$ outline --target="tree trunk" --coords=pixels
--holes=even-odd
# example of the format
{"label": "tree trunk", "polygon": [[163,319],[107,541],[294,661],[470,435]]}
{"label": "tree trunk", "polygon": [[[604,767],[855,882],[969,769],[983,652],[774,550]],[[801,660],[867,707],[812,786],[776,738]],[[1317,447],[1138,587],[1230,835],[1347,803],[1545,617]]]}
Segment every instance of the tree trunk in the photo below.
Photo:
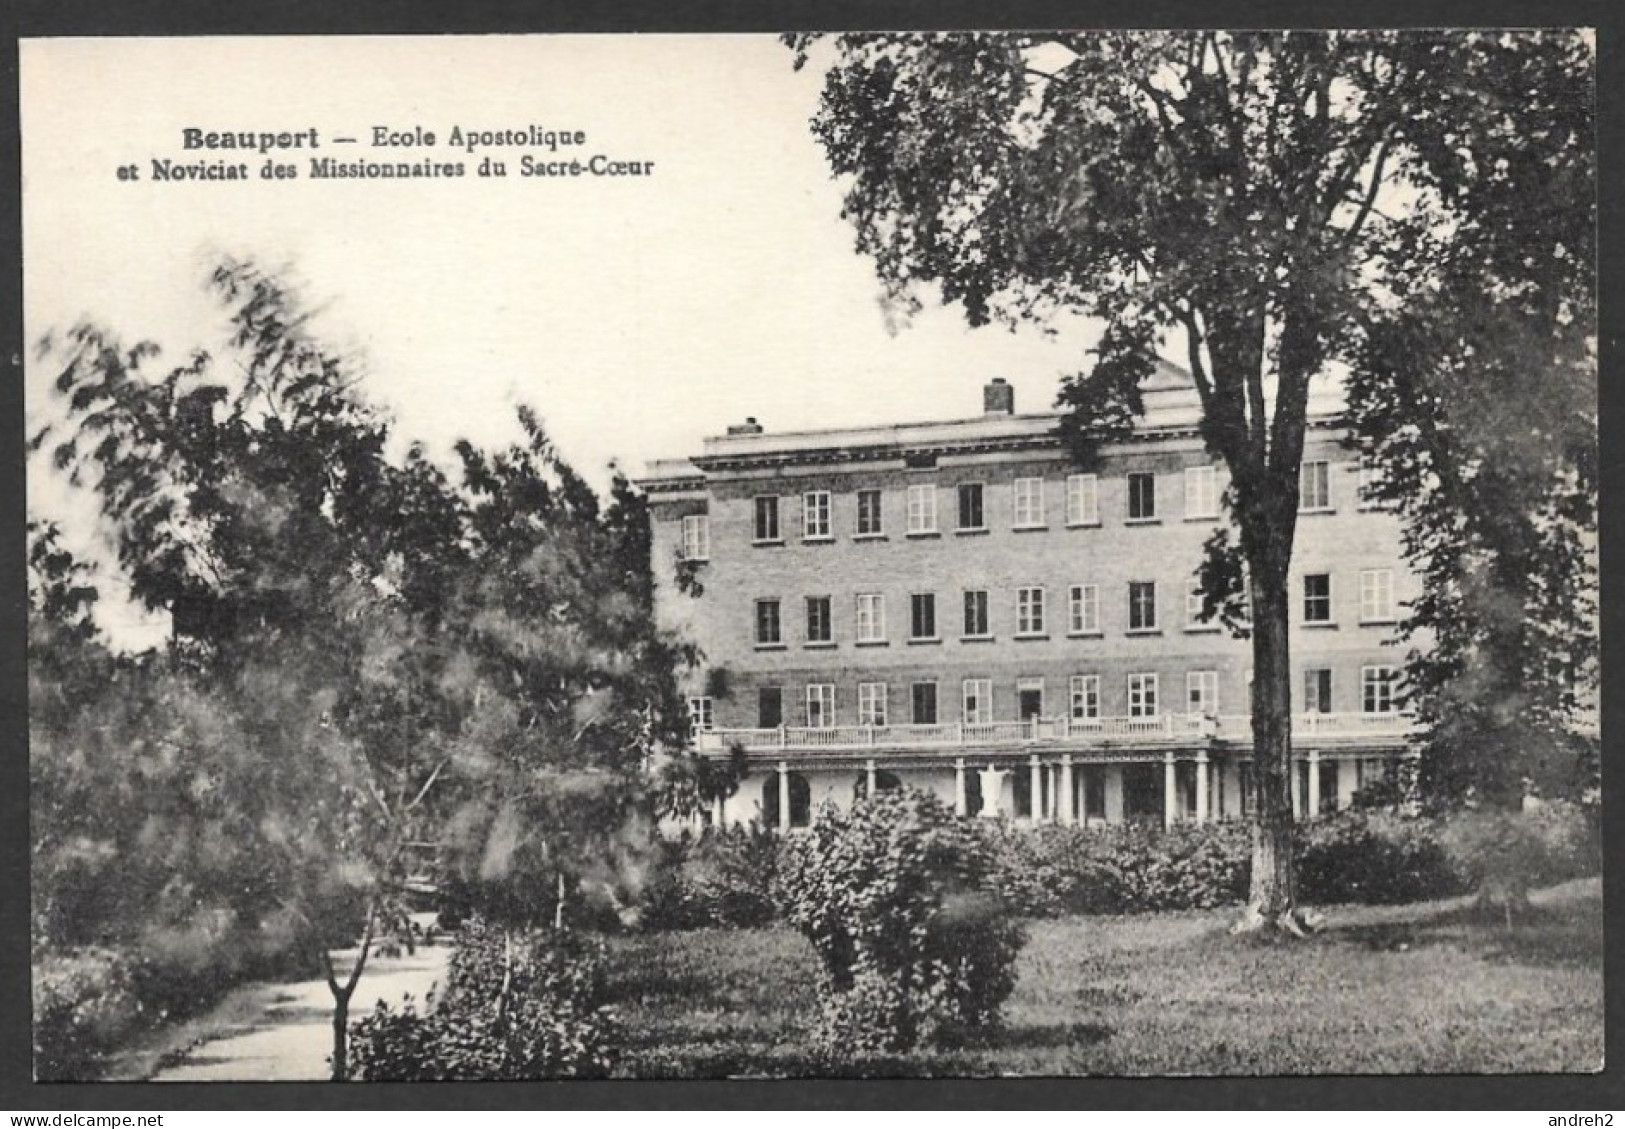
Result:
{"label": "tree trunk", "polygon": [[379,907],[375,901],[369,903],[365,926],[358,946],[356,960],[343,985],[339,983],[329,951],[323,946],[321,952],[327,981],[334,1003],[332,1027],[333,1043],[331,1080],[337,1082],[347,1081],[349,1076],[347,1048],[347,1033],[349,1005],[368,958]]}
{"label": "tree trunk", "polygon": [[348,1081],[347,1034],[349,1005],[352,992],[341,990],[334,992],[334,1004],[332,1020],[333,1044],[331,1059],[332,1069],[331,1080],[337,1082]]}
{"label": "tree trunk", "polygon": [[1247,904],[1232,933],[1274,930],[1302,936],[1303,924],[1296,905],[1293,847],[1291,692],[1288,579],[1284,553],[1281,561],[1249,562],[1254,672],[1252,690],[1254,826],[1250,890]]}

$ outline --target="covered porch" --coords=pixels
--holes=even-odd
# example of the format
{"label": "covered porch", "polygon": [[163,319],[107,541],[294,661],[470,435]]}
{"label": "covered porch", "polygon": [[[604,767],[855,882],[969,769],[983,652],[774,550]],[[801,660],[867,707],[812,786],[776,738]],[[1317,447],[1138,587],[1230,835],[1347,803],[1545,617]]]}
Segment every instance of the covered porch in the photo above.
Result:
{"label": "covered porch", "polygon": [[[809,825],[827,802],[846,810],[858,797],[903,785],[933,794],[962,817],[1005,818],[1030,825],[1109,825],[1133,822],[1173,825],[1239,819],[1251,815],[1251,756],[1199,747],[1182,749],[1101,752],[1092,754],[990,750],[953,757],[818,755],[755,757],[734,796],[714,802],[708,819],[714,826],[755,822],[787,832]],[[1403,751],[1361,747],[1345,749],[1306,748],[1295,756],[1293,802],[1295,818],[1304,819],[1349,807],[1359,789],[1389,776]]]}

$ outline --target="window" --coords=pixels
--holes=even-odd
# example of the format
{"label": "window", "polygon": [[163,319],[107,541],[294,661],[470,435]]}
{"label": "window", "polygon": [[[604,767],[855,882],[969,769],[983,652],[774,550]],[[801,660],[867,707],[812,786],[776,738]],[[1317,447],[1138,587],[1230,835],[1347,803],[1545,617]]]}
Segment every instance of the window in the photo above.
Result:
{"label": "window", "polygon": [[883,533],[881,502],[882,493],[878,490],[858,490],[857,495],[857,516],[856,535],[861,537],[878,536]]}
{"label": "window", "polygon": [[960,484],[957,489],[958,511],[957,529],[967,531],[985,529],[984,496],[984,485],[977,483]]}
{"label": "window", "polygon": [[759,543],[771,543],[780,541],[779,508],[779,498],[775,496],[759,496],[754,499],[754,521],[753,540]]}
{"label": "window", "polygon": [[1157,695],[1158,677],[1156,673],[1135,673],[1128,675],[1129,716],[1133,718],[1144,718],[1157,716]]}
{"label": "window", "polygon": [[808,728],[820,729],[833,727],[835,723],[835,705],[834,700],[835,688],[833,684],[809,684],[806,688],[806,723]]}
{"label": "window", "polygon": [[1393,574],[1391,569],[1370,569],[1360,572],[1361,608],[1361,621],[1367,623],[1391,622],[1394,618],[1392,583]]}
{"label": "window", "polygon": [[1072,585],[1069,591],[1069,634],[1096,634],[1100,633],[1099,612],[1099,589],[1097,584]]}
{"label": "window", "polygon": [[1322,512],[1330,510],[1329,463],[1325,461],[1304,461],[1300,467],[1300,510],[1304,512]]}
{"label": "window", "polygon": [[1187,710],[1191,715],[1216,716],[1218,712],[1218,675],[1216,671],[1190,671],[1187,675]]}
{"label": "window", "polygon": [[937,639],[937,633],[935,615],[935,596],[931,593],[916,593],[911,596],[910,638],[918,640]]}
{"label": "window", "polygon": [[919,682],[911,684],[911,721],[917,725],[936,725],[938,720],[938,709],[937,686],[936,682]]}
{"label": "window", "polygon": [[1043,499],[1043,479],[1034,477],[1017,478],[1014,483],[1014,525],[1018,528],[1031,528],[1042,527],[1045,523]]}
{"label": "window", "polygon": [[1218,517],[1218,499],[1215,468],[1211,466],[1188,467],[1185,471],[1185,496],[1186,518],[1191,519],[1205,519]]}
{"label": "window", "polygon": [[758,646],[768,646],[779,645],[782,641],[780,615],[780,600],[776,599],[760,599],[756,601],[755,632],[755,641]]}
{"label": "window", "polygon": [[990,635],[988,605],[988,593],[984,590],[969,590],[964,592],[964,615],[963,634],[967,637],[985,637]]}
{"label": "window", "polygon": [[831,538],[831,499],[828,491],[810,491],[803,494],[803,539],[808,540],[826,540]]}
{"label": "window", "polygon": [[1043,716],[1044,694],[1044,685],[1043,678],[1020,678],[1017,683],[1018,717],[1024,721]]}
{"label": "window", "polygon": [[682,520],[682,556],[687,561],[708,561],[709,545],[708,516],[702,514],[685,516]]}
{"label": "window", "polygon": [[1157,630],[1156,585],[1154,581],[1129,582],[1129,631],[1134,632],[1139,631],[1148,632]]}
{"label": "window", "polygon": [[881,642],[885,640],[884,610],[883,596],[878,594],[861,594],[856,597],[857,611],[856,639],[861,643]]}
{"label": "window", "polygon": [[1066,479],[1067,521],[1069,525],[1099,525],[1097,476],[1090,474],[1075,474]]}
{"label": "window", "polygon": [[1331,578],[1329,574],[1308,574],[1303,577],[1304,587],[1304,606],[1303,619],[1306,624],[1330,624],[1332,619]]}
{"label": "window", "polygon": [[866,726],[883,727],[887,725],[887,683],[860,683],[858,689],[858,720],[860,725]]}
{"label": "window", "polygon": [[758,687],[758,708],[757,712],[758,728],[767,729],[775,729],[784,725],[783,704],[783,689],[777,686]]}
{"label": "window", "polygon": [[1077,721],[1097,720],[1100,716],[1100,677],[1096,675],[1078,675],[1072,677],[1069,684],[1070,714],[1072,720]]}
{"label": "window", "polygon": [[1395,712],[1395,706],[1393,689],[1397,677],[1395,668],[1391,666],[1367,666],[1362,668],[1362,711],[1367,714],[1386,714]]}
{"label": "window", "polygon": [[962,688],[962,721],[967,724],[983,724],[992,720],[991,697],[991,681],[987,679],[965,679]]}
{"label": "window", "polygon": [[1307,668],[1304,672],[1304,711],[1308,713],[1328,714],[1333,712],[1332,695],[1332,670],[1328,668]]}
{"label": "window", "polygon": [[688,698],[688,705],[691,733],[711,732],[714,727],[713,698],[706,696]]}
{"label": "window", "polygon": [[1150,473],[1132,473],[1127,476],[1129,494],[1128,521],[1151,521],[1156,519],[1156,482],[1155,475]]}
{"label": "window", "polygon": [[1018,602],[1017,635],[1041,635],[1045,630],[1044,607],[1044,589],[1040,587],[1023,587],[1018,590]]}
{"label": "window", "polygon": [[810,644],[827,644],[833,641],[832,626],[831,598],[823,596],[806,598],[806,642]]}
{"label": "window", "polygon": [[917,535],[937,532],[936,499],[936,486],[931,484],[918,484],[907,487],[907,533]]}

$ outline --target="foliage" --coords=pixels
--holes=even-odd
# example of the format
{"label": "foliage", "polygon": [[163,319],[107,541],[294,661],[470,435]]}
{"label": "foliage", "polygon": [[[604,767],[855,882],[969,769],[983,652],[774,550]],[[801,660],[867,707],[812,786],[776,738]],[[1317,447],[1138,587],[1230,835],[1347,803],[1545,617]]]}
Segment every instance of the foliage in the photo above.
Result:
{"label": "foliage", "polygon": [[[1549,794],[1577,794],[1596,779],[1575,770],[1584,748],[1570,733],[1595,700],[1597,649],[1596,501],[1597,471],[1594,48],[1576,36],[1519,37],[1482,35],[1469,53],[1430,43],[1421,63],[1458,72],[1456,85],[1437,89],[1405,128],[1408,140],[1432,154],[1411,215],[1391,220],[1395,248],[1424,256],[1430,268],[1389,271],[1389,301],[1368,311],[1351,359],[1349,417],[1377,475],[1371,497],[1403,516],[1405,553],[1425,583],[1404,624],[1404,634],[1419,644],[1408,661],[1409,702],[1425,726],[1422,784],[1435,803],[1473,796],[1506,806],[1520,801],[1528,777]],[[1448,241],[1436,232],[1454,219]]]}
{"label": "foliage", "polygon": [[1476,889],[1486,901],[1516,909],[1526,906],[1528,890],[1600,871],[1600,841],[1594,828],[1578,804],[1551,801],[1516,812],[1488,808],[1455,812],[1443,821],[1440,844],[1468,888]]}
{"label": "foliage", "polygon": [[[1283,921],[1291,910],[1289,577],[1311,380],[1343,365],[1377,387],[1408,389],[1438,367],[1439,350],[1406,347],[1418,332],[1440,332],[1451,343],[1476,340],[1485,301],[1459,307],[1452,299],[1489,280],[1491,294],[1524,300],[1523,341],[1544,345],[1515,357],[1499,335],[1481,340],[1537,399],[1554,324],[1589,322],[1566,288],[1578,275],[1522,266],[1590,255],[1595,203],[1590,173],[1593,48],[1573,32],[1179,31],[1051,33],[790,35],[798,67],[816,57],[825,66],[823,96],[812,128],[846,189],[845,210],[894,307],[917,309],[924,285],[963,309],[969,322],[1055,322],[1079,314],[1104,321],[1091,370],[1064,382],[1062,434],[1085,462],[1132,428],[1143,408],[1138,387],[1164,346],[1181,351],[1201,402],[1200,434],[1231,475],[1225,501],[1238,538],[1214,540],[1201,575],[1225,604],[1246,586],[1252,613],[1257,821],[1249,919]],[[1431,385],[1449,406],[1496,403],[1496,387],[1469,369],[1455,386]],[[1415,396],[1395,396],[1382,435],[1441,418]],[[1534,587],[1555,616],[1560,568],[1572,551],[1542,551]],[[1471,504],[1522,507],[1531,528],[1553,530],[1521,490],[1508,502],[1487,493]],[[1562,646],[1570,631],[1528,635],[1522,649]],[[1585,656],[1571,656],[1528,660],[1564,666]]]}
{"label": "foliage", "polygon": [[[1371,808],[1346,810],[1301,824],[1294,833],[1300,898],[1307,904],[1397,904],[1459,895],[1489,884],[1524,889],[1600,872],[1600,839],[1585,808],[1555,800],[1522,813],[1464,810],[1439,815],[1411,816]],[[1236,904],[1244,897],[1249,846],[1246,826],[1238,823],[1177,824],[1167,829],[1128,824],[1103,827],[1023,827],[994,822],[979,829],[992,856],[990,880],[1011,912],[1030,917],[1119,914],[1207,909]]]}
{"label": "foliage", "polygon": [[[229,321],[224,364],[202,351],[157,374],[158,346],[124,347],[112,332],[88,322],[41,344],[41,363],[56,363],[61,417],[32,438],[74,482],[94,492],[134,599],[171,617],[175,641],[165,654],[125,662],[104,656],[82,624],[90,594],[45,527],[34,543],[32,596],[45,629],[31,632],[36,851],[40,937],[45,944],[135,944],[143,930],[183,928],[198,916],[229,910],[246,929],[274,919],[323,962],[342,1014],[379,923],[400,920],[399,899],[411,872],[434,865],[461,876],[489,910],[529,920],[539,913],[531,892],[577,886],[606,844],[649,824],[641,767],[659,748],[681,749],[687,719],[673,673],[692,653],[653,627],[647,508],[618,476],[607,507],[554,449],[533,412],[519,411],[520,442],[492,452],[461,442],[450,474],[421,445],[397,443],[392,422],[358,391],[362,373],[313,338],[309,312],[283,280],[249,263],[225,261],[210,278]],[[346,983],[333,976],[327,948],[360,932],[362,953]]]}
{"label": "foliage", "polygon": [[514,932],[473,918],[459,931],[444,993],[419,1011],[408,998],[398,1011],[381,1000],[372,1014],[355,1023],[351,1039],[356,1078],[369,1081],[485,1081],[607,1076],[616,1061],[621,1036],[612,1011],[601,1005],[600,960],[569,933],[553,931]]}
{"label": "foliage", "polygon": [[1409,818],[1382,811],[1355,809],[1305,824],[1299,832],[1299,894],[1307,902],[1324,905],[1345,903],[1394,904],[1440,898],[1464,892],[1463,880],[1439,840],[1436,821]]}
{"label": "foliage", "polygon": [[862,1054],[888,1054],[948,1039],[969,1029],[996,1026],[1000,1008],[1014,986],[1014,961],[1024,934],[992,894],[990,857],[971,826],[930,795],[904,789],[884,791],[856,802],[849,812],[826,805],[806,835],[789,840],[779,864],[778,889],[784,917],[811,941],[823,968],[823,996],[816,1040],[830,1055],[843,1059]]}
{"label": "foliage", "polygon": [[35,958],[32,995],[34,1075],[40,1081],[86,1080],[95,1078],[100,1058],[143,1021],[142,1006],[132,989],[129,965],[119,954],[109,949],[87,948],[58,952]]}
{"label": "foliage", "polygon": [[751,928],[765,925],[776,915],[773,894],[782,839],[758,824],[707,829],[697,837],[686,835],[663,843],[658,867],[645,892],[641,923],[646,929],[673,930],[712,928]]}
{"label": "foliage", "polygon": [[1046,917],[1073,914],[1116,914],[1157,910],[1203,909],[1239,903],[1245,891],[1250,843],[1244,826],[1236,824],[1178,824],[1166,830],[1134,823],[1097,828],[1050,826],[1026,829],[1000,822],[982,831],[996,859],[995,880],[1007,903],[1024,915]]}

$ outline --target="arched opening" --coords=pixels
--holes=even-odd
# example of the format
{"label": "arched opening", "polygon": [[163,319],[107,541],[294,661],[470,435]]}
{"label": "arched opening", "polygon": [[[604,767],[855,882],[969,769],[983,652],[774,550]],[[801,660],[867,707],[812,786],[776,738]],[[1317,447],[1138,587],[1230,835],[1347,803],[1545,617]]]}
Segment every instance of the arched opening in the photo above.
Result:
{"label": "arched opening", "polygon": [[[877,769],[874,774],[876,791],[881,792],[893,790],[899,790],[903,787],[900,779],[892,772],[882,769]],[[860,800],[866,797],[868,792],[868,772],[864,771],[859,773],[854,784],[853,795],[855,800]]]}
{"label": "arched opening", "polygon": [[[811,790],[807,779],[798,772],[790,772],[782,775],[788,786],[790,828],[803,828],[811,824]],[[781,774],[775,772],[769,774],[763,783],[761,805],[763,822],[770,828],[781,827],[780,806],[780,784]]]}

